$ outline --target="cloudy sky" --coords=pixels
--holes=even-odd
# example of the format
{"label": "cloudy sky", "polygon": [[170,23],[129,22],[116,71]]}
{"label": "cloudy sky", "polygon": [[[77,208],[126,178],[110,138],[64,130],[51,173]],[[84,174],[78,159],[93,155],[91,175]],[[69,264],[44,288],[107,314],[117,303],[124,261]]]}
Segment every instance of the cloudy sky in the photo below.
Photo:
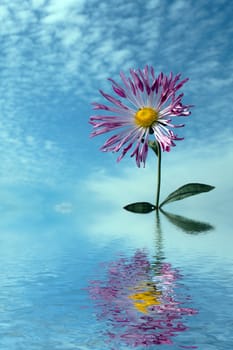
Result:
{"label": "cloudy sky", "polygon": [[155,161],[150,155],[145,169],[137,169],[134,160],[126,156],[121,163],[116,163],[116,155],[99,152],[99,148],[106,137],[90,138],[91,128],[87,121],[92,113],[91,102],[101,100],[98,89],[111,92],[107,77],[119,81],[119,71],[127,72],[130,68],[143,68],[146,64],[153,65],[157,73],[172,71],[190,79],[184,88],[186,103],[195,105],[185,127],[178,132],[185,137],[169,154],[163,154],[163,197],[186,182],[202,182],[217,186],[215,190],[199,201],[188,199],[184,208],[190,215],[195,205],[200,207],[196,215],[202,215],[207,207],[211,217],[232,212],[232,128],[233,41],[232,2],[227,0],[196,1],[192,0],[103,1],[91,0],[0,0],[0,143],[1,151],[0,191],[1,197],[2,229],[35,223],[39,227],[57,222],[77,226],[90,216],[90,233],[97,225],[102,232],[109,230],[108,224],[101,219],[101,212],[107,212],[114,221],[115,210],[130,202],[139,200],[154,201]]}

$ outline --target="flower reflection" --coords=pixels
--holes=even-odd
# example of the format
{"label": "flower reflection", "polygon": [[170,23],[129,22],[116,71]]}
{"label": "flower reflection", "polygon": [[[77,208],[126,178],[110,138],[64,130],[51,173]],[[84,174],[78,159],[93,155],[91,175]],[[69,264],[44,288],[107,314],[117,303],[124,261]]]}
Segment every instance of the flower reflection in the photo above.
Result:
{"label": "flower reflection", "polygon": [[190,303],[190,297],[184,294],[184,288],[179,281],[182,277],[177,269],[174,269],[170,264],[160,260],[155,263],[151,263],[146,252],[142,250],[137,250],[131,258],[122,257],[107,265],[106,278],[104,281],[97,280],[90,283],[89,290],[92,299],[94,299],[97,309],[97,318],[106,320],[106,332],[111,342],[123,342],[129,346],[147,346],[163,344],[172,344],[172,338],[180,332],[186,331],[187,327],[184,323],[185,316],[192,315],[198,312],[186,304]]}
{"label": "flower reflection", "polygon": [[162,295],[161,294],[161,292],[157,291],[155,287],[149,283],[147,283],[147,284],[149,288],[145,288],[147,289],[144,291],[130,295],[129,296],[130,300],[131,299],[136,301],[133,303],[135,308],[139,311],[143,313],[148,313],[148,307],[156,305],[159,305],[160,303],[158,296]]}

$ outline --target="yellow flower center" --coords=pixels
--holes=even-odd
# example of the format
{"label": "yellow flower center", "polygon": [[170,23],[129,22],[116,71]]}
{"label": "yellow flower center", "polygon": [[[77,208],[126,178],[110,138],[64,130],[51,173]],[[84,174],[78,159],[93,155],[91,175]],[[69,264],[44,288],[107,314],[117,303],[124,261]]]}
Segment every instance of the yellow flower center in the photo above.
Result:
{"label": "yellow flower center", "polygon": [[138,110],[135,115],[135,123],[140,126],[143,127],[149,127],[153,125],[153,123],[157,121],[158,119],[159,114],[158,111],[150,107],[145,107],[143,108]]}

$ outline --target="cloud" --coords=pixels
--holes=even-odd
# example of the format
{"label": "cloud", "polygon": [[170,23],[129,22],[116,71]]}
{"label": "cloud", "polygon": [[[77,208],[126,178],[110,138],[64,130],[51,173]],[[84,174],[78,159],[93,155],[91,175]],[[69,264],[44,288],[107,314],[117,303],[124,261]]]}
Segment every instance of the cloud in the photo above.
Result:
{"label": "cloud", "polygon": [[[75,138],[74,133],[87,134],[87,123],[80,124],[78,118],[86,115],[83,110],[87,110],[92,99],[98,99],[98,88],[112,90],[105,78],[111,76],[119,82],[119,70],[127,72],[130,67],[141,67],[148,63],[154,64],[156,71],[182,70],[184,77],[189,75],[191,79],[185,88],[187,92],[187,102],[195,103],[193,118],[188,121],[192,127],[183,132],[191,138],[214,140],[219,137],[220,118],[230,118],[233,112],[230,87],[233,81],[232,62],[228,53],[228,43],[231,37],[231,23],[228,19],[228,2],[223,2],[224,10],[218,12],[219,5],[217,1],[209,2],[204,6],[197,2],[178,1],[171,5],[169,1],[126,2],[122,0],[115,2],[100,1],[54,0],[10,1],[2,0],[0,7],[1,29],[1,50],[0,115],[3,122],[0,127],[0,147],[4,150],[1,161],[4,168],[4,178],[7,179],[10,173],[21,179],[35,179],[40,180],[43,176],[50,179],[65,168],[71,167],[70,155],[78,149],[77,160],[83,157],[83,142],[80,137],[76,137],[76,141],[70,145],[71,137]],[[181,11],[186,13],[181,19]]]}
{"label": "cloud", "polygon": [[37,9],[37,10],[44,6],[46,2],[46,0],[33,0],[31,1],[32,7],[33,9]]}
{"label": "cloud", "polygon": [[[140,65],[149,62],[154,63],[164,69],[164,64],[175,68],[175,63],[170,64],[171,60],[180,63],[177,65],[189,65],[190,58],[194,60],[193,47],[198,45],[198,51],[194,53],[197,64],[200,60],[208,66],[208,59],[204,60],[204,56],[212,54],[217,62],[219,61],[219,46],[223,46],[221,33],[218,29],[222,24],[224,17],[224,12],[209,18],[205,7],[195,4],[195,10],[191,15],[190,5],[183,1],[179,1],[166,7],[158,1],[149,1],[144,4],[126,3],[122,0],[117,0],[117,5],[113,7],[110,3],[93,0],[89,2],[72,0],[65,1],[53,0],[47,2],[39,0],[33,0],[30,7],[27,1],[17,2],[10,5],[6,0],[0,9],[3,21],[3,29],[6,28],[5,35],[6,55],[13,49],[19,58],[18,65],[23,67],[26,52],[31,55],[30,64],[36,60],[38,64],[31,70],[30,79],[34,79],[38,71],[45,76],[50,72],[46,68],[58,66],[62,69],[56,69],[53,78],[54,82],[61,90],[65,83],[72,89],[74,76],[85,85],[85,90],[90,88],[89,84],[85,84],[86,80],[86,74],[97,83],[103,71],[116,74],[120,69],[129,68],[129,64]],[[210,33],[214,26],[216,27],[214,38],[211,38],[211,43],[220,45],[212,45],[208,50],[203,50],[203,32]],[[185,14],[180,21],[180,12],[185,10]],[[173,40],[183,35],[186,40]],[[74,63],[76,59],[76,70],[70,68]],[[169,18],[171,17],[171,27],[167,27]],[[8,40],[9,33],[16,34]],[[198,21],[199,25],[195,27],[195,21]],[[10,41],[10,47],[6,47]],[[27,34],[22,36],[23,32]]]}
{"label": "cloud", "polygon": [[[53,70],[53,80],[48,82],[50,86],[62,89],[73,88],[75,79],[82,83],[84,87],[83,92],[90,91],[90,86],[87,82],[86,76],[95,83],[103,78],[103,72],[107,75],[117,73],[122,69],[128,69],[130,65],[138,66],[149,62],[155,63],[156,67],[164,69],[164,63],[173,68],[174,64],[170,65],[170,60],[176,57],[176,62],[180,60],[180,65],[187,64],[191,61],[184,58],[194,58],[192,43],[198,43],[206,26],[207,15],[204,10],[196,5],[195,17],[200,18],[200,25],[189,28],[190,21],[195,22],[187,8],[186,16],[180,22],[180,12],[185,2],[177,2],[169,7],[167,12],[159,2],[147,2],[138,6],[134,3],[126,3],[120,0],[114,8],[108,3],[100,3],[94,0],[90,2],[69,0],[65,2],[54,0],[49,2],[33,1],[31,8],[25,1],[19,9],[18,3],[9,5],[6,1],[2,8],[3,24],[7,28],[4,45],[6,50],[7,61],[6,70],[10,62],[18,67],[23,67],[27,52],[31,56],[29,64],[30,74],[28,85],[44,76],[43,82],[47,81],[51,70]],[[195,60],[191,67],[195,66],[201,59],[206,68],[209,60],[203,57],[212,51],[216,65],[219,60],[215,53],[219,54],[218,47],[211,47],[209,51],[203,49],[200,43],[199,48],[199,55],[195,54]],[[187,27],[192,40],[186,38],[185,55],[183,48],[183,41],[173,39],[187,32]],[[175,26],[175,30],[167,30],[167,22],[166,17],[171,13]],[[220,25],[221,20],[213,16],[211,25]],[[214,40],[220,41],[221,35],[217,29]],[[18,20],[15,24],[10,13],[14,13]],[[10,32],[17,34],[8,38]],[[21,35],[22,30],[26,32],[25,36]],[[185,3],[185,7],[191,6]],[[43,84],[42,79],[39,84]]]}
{"label": "cloud", "polygon": [[60,203],[59,203],[54,206],[54,210],[59,213],[64,214],[69,214],[73,211],[73,207],[72,203],[68,202],[62,202]]}
{"label": "cloud", "polygon": [[[103,71],[110,73],[129,66],[134,60],[135,53],[139,59],[145,50],[138,50],[138,45],[148,44],[155,39],[156,28],[153,24],[153,31],[148,29],[152,23],[148,8],[145,12],[145,20],[139,21],[138,7],[133,4],[126,4],[122,1],[118,1],[118,6],[113,7],[106,3],[100,3],[94,0],[89,3],[75,0],[63,1],[54,0],[49,2],[33,1],[31,7],[27,5],[27,2],[23,2],[22,6],[17,3],[9,5],[6,1],[2,6],[3,28],[6,28],[3,44],[6,58],[4,66],[8,81],[16,78],[8,68],[12,66],[21,69],[21,74],[25,75],[24,64],[27,54],[31,57],[27,67],[30,71],[28,87],[39,78],[42,85],[48,79],[40,79],[49,75],[49,70],[58,66],[62,69],[55,69],[52,80],[48,81],[51,86],[55,85],[61,89],[65,86],[73,87],[74,75],[89,91],[89,84],[86,84],[86,74],[97,82]],[[11,13],[16,17],[17,21],[13,20]],[[9,37],[9,33],[15,34]]]}
{"label": "cloud", "polygon": [[24,133],[21,129],[14,130],[9,124],[0,128],[0,142],[1,146],[4,150],[1,155],[1,163],[2,169],[0,179],[1,184],[5,186],[15,183],[32,183],[51,184],[56,182],[59,173],[64,165],[62,152],[56,141],[48,140],[44,140],[37,136]]}
{"label": "cloud", "polygon": [[79,0],[78,2],[75,0],[67,0],[66,2],[58,0],[52,0],[44,9],[45,14],[46,14],[44,18],[43,19],[43,23],[51,25],[62,23],[67,21],[68,19],[68,24],[72,19],[72,17],[75,21],[76,17],[76,13],[81,11],[82,10],[85,3],[85,0],[83,1]]}

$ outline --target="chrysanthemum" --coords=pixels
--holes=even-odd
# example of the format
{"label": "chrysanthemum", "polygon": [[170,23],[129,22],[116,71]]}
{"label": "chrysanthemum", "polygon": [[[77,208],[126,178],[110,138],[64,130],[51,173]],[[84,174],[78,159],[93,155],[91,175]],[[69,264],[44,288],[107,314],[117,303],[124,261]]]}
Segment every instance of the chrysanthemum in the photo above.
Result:
{"label": "chrysanthemum", "polygon": [[106,111],[101,115],[97,115],[91,116],[90,121],[94,128],[91,137],[109,132],[116,131],[118,132],[110,137],[101,148],[102,151],[110,151],[115,152],[122,151],[117,160],[120,161],[129,150],[131,150],[131,157],[135,157],[138,168],[142,162],[144,165],[147,157],[148,149],[149,136],[153,136],[153,140],[157,141],[163,151],[170,151],[171,146],[175,146],[174,141],[184,139],[178,137],[170,128],[184,127],[184,124],[175,125],[171,122],[171,118],[190,115],[190,109],[191,105],[186,105],[182,104],[183,92],[176,96],[178,90],[187,82],[188,78],[180,81],[180,74],[173,76],[172,72],[168,77],[161,72],[156,78],[153,67],[146,66],[143,70],[130,70],[131,76],[127,78],[121,71],[120,76],[123,84],[118,84],[114,80],[109,78],[112,84],[113,91],[117,96],[117,98],[110,95],[100,90],[101,95],[112,105],[107,105],[94,102],[93,105],[95,110],[101,110]]}

